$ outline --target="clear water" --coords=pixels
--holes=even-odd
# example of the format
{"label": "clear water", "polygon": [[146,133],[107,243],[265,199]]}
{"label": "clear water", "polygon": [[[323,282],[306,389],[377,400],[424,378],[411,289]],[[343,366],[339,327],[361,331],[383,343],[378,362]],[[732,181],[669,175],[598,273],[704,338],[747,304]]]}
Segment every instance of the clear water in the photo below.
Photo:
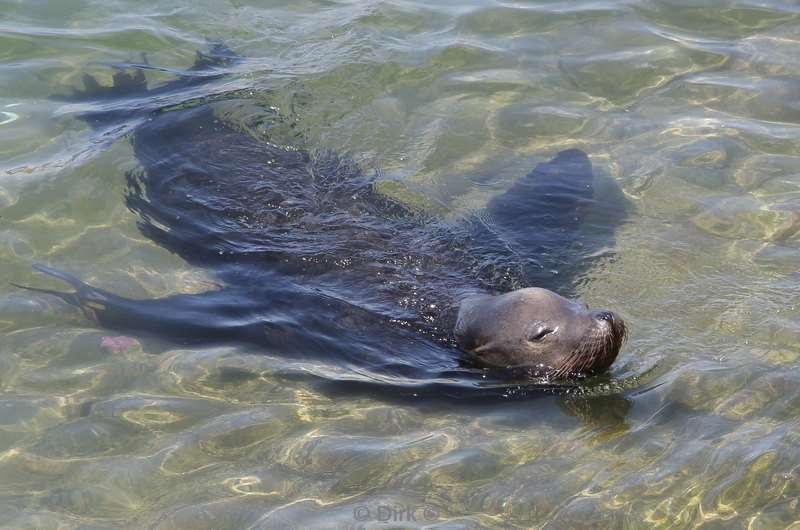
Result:
{"label": "clear water", "polygon": [[[464,528],[789,528],[800,524],[800,251],[800,83],[800,7],[792,0],[670,0],[499,2],[198,2],[56,2],[0,1],[0,399],[0,524],[10,528],[300,528],[413,527]],[[214,279],[141,236],[123,200],[125,172],[137,166],[123,129],[99,135],[75,118],[76,107],[49,98],[79,86],[85,71],[108,83],[111,64],[150,61],[153,84],[190,65],[209,39],[221,39],[247,59],[225,83],[296,117],[306,143],[343,152],[455,212],[477,208],[559,149],[577,147],[589,153],[598,176],[616,180],[634,209],[618,232],[613,259],[602,259],[576,284],[581,297],[593,306],[614,307],[626,317],[633,334],[610,375],[626,391],[447,407],[331,393],[276,375],[277,359],[234,347],[173,349],[154,356],[136,342],[115,341],[77,312],[43,296],[20,292],[5,282],[42,283],[29,266],[34,260],[52,263],[116,293],[142,298],[210,289]]]}

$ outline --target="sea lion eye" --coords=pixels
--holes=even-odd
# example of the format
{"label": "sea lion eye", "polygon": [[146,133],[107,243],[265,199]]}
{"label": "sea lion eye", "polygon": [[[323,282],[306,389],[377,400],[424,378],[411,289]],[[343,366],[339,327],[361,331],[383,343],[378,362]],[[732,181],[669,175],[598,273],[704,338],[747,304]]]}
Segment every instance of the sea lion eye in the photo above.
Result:
{"label": "sea lion eye", "polygon": [[551,328],[543,327],[538,327],[529,338],[530,341],[539,341],[548,335],[554,332],[555,330]]}

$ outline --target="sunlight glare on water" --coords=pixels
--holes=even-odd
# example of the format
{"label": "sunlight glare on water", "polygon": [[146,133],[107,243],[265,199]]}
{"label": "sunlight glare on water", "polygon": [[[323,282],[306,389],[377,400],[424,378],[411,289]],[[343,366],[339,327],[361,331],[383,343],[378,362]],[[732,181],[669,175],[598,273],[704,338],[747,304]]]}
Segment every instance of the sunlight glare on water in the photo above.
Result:
{"label": "sunlight glare on water", "polygon": [[[52,2],[0,0],[0,445],[0,526],[11,528],[348,528],[390,526],[402,528],[796,528],[800,517],[800,157],[800,4],[792,0],[414,1],[143,2],[82,0]],[[208,291],[216,280],[145,238],[124,203],[125,174],[138,166],[127,134],[137,123],[97,132],[75,117],[87,104],[56,99],[82,87],[84,72],[109,85],[115,64],[145,65],[149,84],[157,86],[190,66],[211,41],[221,41],[244,57],[214,89],[251,101],[231,109],[227,119],[311,150],[329,149],[352,156],[367,172],[377,167],[401,199],[441,216],[477,210],[536,165],[563,149],[578,148],[590,155],[601,196],[610,183],[619,186],[631,207],[611,249],[599,249],[594,268],[576,280],[576,290],[591,307],[613,307],[623,315],[633,333],[610,373],[567,395],[451,405],[329,392],[296,374],[291,361],[240,348],[160,346],[104,330],[55,299],[14,289],[8,282],[45,285],[30,263],[47,262],[117,294],[139,298]],[[263,119],[272,112],[287,121]]]}

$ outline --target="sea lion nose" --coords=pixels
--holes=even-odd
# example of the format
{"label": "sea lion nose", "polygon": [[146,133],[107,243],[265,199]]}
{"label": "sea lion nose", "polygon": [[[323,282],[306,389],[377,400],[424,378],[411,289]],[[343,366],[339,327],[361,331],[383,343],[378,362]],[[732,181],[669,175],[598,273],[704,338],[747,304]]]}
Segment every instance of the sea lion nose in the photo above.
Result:
{"label": "sea lion nose", "polygon": [[614,320],[614,316],[612,312],[608,311],[598,311],[596,314],[596,318],[599,320],[608,321],[606,322],[612,323]]}

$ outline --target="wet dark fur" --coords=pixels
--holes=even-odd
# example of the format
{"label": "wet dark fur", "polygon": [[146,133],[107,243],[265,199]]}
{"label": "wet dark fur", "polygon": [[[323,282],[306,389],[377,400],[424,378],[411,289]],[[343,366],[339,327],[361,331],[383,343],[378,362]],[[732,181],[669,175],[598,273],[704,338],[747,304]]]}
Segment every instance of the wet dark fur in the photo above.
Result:
{"label": "wet dark fur", "polygon": [[[465,289],[503,291],[534,285],[568,293],[596,249],[589,245],[575,246],[588,207],[593,204],[592,171],[585,154],[577,150],[562,151],[551,162],[540,164],[503,194],[491,200],[485,212],[454,221],[445,221],[411,210],[375,191],[374,177],[333,153],[314,154],[249,134],[223,117],[235,100],[221,98],[165,109],[157,106],[166,94],[174,99],[189,87],[216,77],[235,59],[220,46],[174,83],[149,90],[141,72],[115,76],[116,87],[102,87],[89,76],[76,99],[99,102],[122,95],[137,102],[112,108],[102,105],[81,117],[99,128],[141,119],[131,138],[141,170],[130,174],[126,204],[139,215],[142,233],[194,265],[210,269],[226,285],[220,291],[134,302],[85,285],[58,270],[39,268],[72,283],[78,293],[63,298],[81,307],[104,326],[131,332],[156,334],[186,344],[244,343],[296,358],[322,358],[368,372],[370,384],[406,385],[415,389],[436,387],[438,393],[480,386],[505,394],[501,381],[481,379],[481,373],[460,363],[451,339],[453,311],[459,293]],[[608,345],[593,341],[584,347],[598,356]],[[621,342],[626,334],[622,327],[606,340]],[[613,225],[599,227],[613,236]],[[574,362],[569,371],[581,371]]]}

